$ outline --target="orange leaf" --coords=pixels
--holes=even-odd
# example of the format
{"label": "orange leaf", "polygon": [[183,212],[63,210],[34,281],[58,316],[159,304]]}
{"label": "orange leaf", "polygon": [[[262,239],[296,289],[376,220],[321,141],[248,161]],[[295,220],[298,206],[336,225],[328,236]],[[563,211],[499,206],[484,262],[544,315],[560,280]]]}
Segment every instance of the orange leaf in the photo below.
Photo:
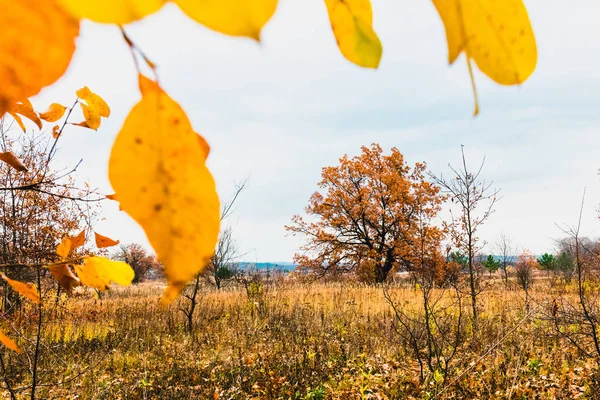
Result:
{"label": "orange leaf", "polygon": [[58,125],[54,125],[52,129],[52,135],[54,139],[58,139],[58,138],[60,135],[60,127]]}
{"label": "orange leaf", "polygon": [[71,241],[68,237],[64,237],[61,241],[61,243],[57,246],[56,253],[63,259],[67,258],[70,252],[71,248]]}
{"label": "orange leaf", "polygon": [[75,287],[81,285],[79,278],[73,274],[73,273],[67,264],[59,264],[52,266],[48,267],[52,275],[65,290],[69,292]]}
{"label": "orange leaf", "polygon": [[49,107],[47,111],[39,114],[40,118],[48,122],[55,122],[62,118],[66,110],[66,107],[58,103],[52,103]]}
{"label": "orange leaf", "polygon": [[210,152],[210,147],[207,141],[201,135],[197,135],[198,140],[200,143],[201,148],[204,150],[205,157],[203,158],[206,160]]}
{"label": "orange leaf", "polygon": [[23,100],[19,103],[14,104],[11,111],[22,115],[34,122],[38,127],[38,128],[42,129],[42,123],[40,119],[34,110],[32,105],[29,100],[25,99],[27,100]]}
{"label": "orange leaf", "polygon": [[36,288],[33,284],[21,282],[16,280],[12,280],[2,273],[0,273],[0,276],[16,291],[23,296],[29,299],[35,303],[40,303],[40,298],[38,292]]}
{"label": "orange leaf", "polygon": [[91,129],[87,122],[87,121],[84,120],[84,121],[77,123],[71,123],[71,125],[85,127],[85,128],[89,128]]}
{"label": "orange leaf", "polygon": [[98,248],[102,248],[114,246],[120,243],[120,242],[121,241],[117,240],[116,241],[112,239],[99,234],[97,232],[93,232],[95,233],[95,238],[96,244]]}
{"label": "orange leaf", "polygon": [[[116,192],[115,194],[111,194],[107,195],[106,196],[107,199],[119,202],[118,196],[117,198]],[[123,210],[121,204],[119,203],[119,210],[121,211]]]}
{"label": "orange leaf", "polygon": [[17,114],[22,115],[34,122],[42,130],[42,123],[40,119],[33,109],[33,108],[29,100],[25,100],[13,104],[9,107],[8,112],[15,120],[19,125],[24,132],[26,132],[26,129],[21,118]]}
{"label": "orange leaf", "polygon": [[69,239],[71,243],[71,249],[73,249],[77,248],[81,246],[85,243],[85,229],[84,229],[77,235],[69,238]]}
{"label": "orange leaf", "polygon": [[18,347],[14,341],[7,336],[0,329],[0,342],[1,342],[8,348],[18,353],[23,353],[23,351]]}
{"label": "orange leaf", "polygon": [[79,33],[79,21],[69,15],[53,0],[40,1],[36,0],[0,0],[0,47],[2,55],[0,59],[0,117],[9,109],[11,104],[17,101],[28,98],[36,94],[43,88],[53,83],[65,73],[75,49],[75,39]]}
{"label": "orange leaf", "polygon": [[19,160],[13,152],[9,151],[7,152],[1,152],[0,155],[0,161],[2,161],[8,164],[12,167],[18,171],[23,172],[28,171],[27,167]]}
{"label": "orange leaf", "polygon": [[10,114],[20,127],[24,133],[25,131],[26,133],[26,128],[22,120],[19,115],[13,112],[9,111],[8,113]]}

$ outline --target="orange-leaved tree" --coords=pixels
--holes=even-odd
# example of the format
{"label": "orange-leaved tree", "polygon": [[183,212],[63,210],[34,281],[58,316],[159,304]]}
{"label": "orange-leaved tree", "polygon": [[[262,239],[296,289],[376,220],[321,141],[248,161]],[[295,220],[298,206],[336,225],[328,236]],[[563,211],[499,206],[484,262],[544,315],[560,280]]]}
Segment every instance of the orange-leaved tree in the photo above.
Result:
{"label": "orange-leaved tree", "polygon": [[[23,268],[27,265],[60,261],[56,251],[57,244],[66,233],[82,231],[82,224],[90,225],[96,214],[99,197],[86,184],[81,188],[75,187],[73,176],[74,169],[69,171],[58,171],[52,168],[51,143],[56,142],[46,133],[36,133],[24,134],[16,129],[16,125],[4,119],[0,119],[0,149],[3,155],[10,151],[28,171],[19,171],[7,163],[0,163],[0,262],[4,274],[13,279],[32,281],[36,274],[35,268]],[[14,291],[4,290],[2,298],[2,311],[7,312],[20,304],[20,298]]]}
{"label": "orange-leaved tree", "polygon": [[438,213],[443,199],[438,189],[425,179],[425,163],[417,163],[412,167],[407,164],[399,150],[394,147],[389,155],[384,155],[381,147],[375,143],[369,147],[363,146],[361,154],[353,158],[346,156],[341,158],[338,166],[326,167],[322,169],[322,178],[318,185],[321,190],[313,194],[305,211],[311,217],[310,222],[296,214],[292,219],[292,224],[285,227],[288,231],[306,238],[302,254],[295,254],[295,260],[300,266],[320,273],[358,272],[363,279],[373,282],[384,282],[391,271],[401,268],[408,270],[430,267],[429,259],[436,259],[442,235],[440,230],[431,223]]}

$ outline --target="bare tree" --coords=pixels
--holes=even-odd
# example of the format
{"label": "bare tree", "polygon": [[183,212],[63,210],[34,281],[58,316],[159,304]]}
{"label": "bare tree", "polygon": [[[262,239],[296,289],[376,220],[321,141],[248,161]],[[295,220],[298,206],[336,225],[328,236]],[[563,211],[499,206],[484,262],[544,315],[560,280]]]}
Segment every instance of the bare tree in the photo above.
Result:
{"label": "bare tree", "polygon": [[[437,217],[437,210],[430,210],[423,200],[416,197],[414,236],[412,241],[407,243],[407,252],[412,264],[411,274],[422,297],[422,308],[415,310],[408,310],[401,306],[388,289],[384,287],[384,297],[391,306],[395,316],[394,327],[408,349],[412,351],[419,364],[421,382],[425,382],[427,370],[430,374],[442,373],[444,383],[451,369],[452,363],[464,338],[463,331],[464,327],[461,294],[457,288],[457,282],[452,279],[452,271],[458,269],[458,264],[442,253],[440,244],[446,232],[433,224],[433,219]],[[448,305],[446,293],[450,287],[454,290],[455,296]]]}
{"label": "bare tree", "polygon": [[384,288],[384,297],[392,308],[395,317],[393,327],[408,350],[412,352],[419,364],[421,383],[425,382],[427,372],[432,375],[438,373],[442,374],[443,382],[446,382],[456,357],[460,355],[459,349],[465,340],[462,299],[462,295],[455,284],[447,288],[434,289],[435,280],[432,275],[420,273],[414,275],[418,281],[422,299],[422,308],[414,310],[404,308],[398,300],[394,299],[393,293],[388,288]]}
{"label": "bare tree", "polygon": [[451,179],[447,179],[442,176],[436,176],[430,173],[431,177],[437,185],[441,187],[442,191],[448,194],[453,204],[459,205],[458,217],[453,212],[451,223],[447,224],[453,241],[456,247],[467,256],[473,325],[477,326],[478,313],[477,308],[477,296],[480,292],[479,281],[476,266],[476,256],[485,244],[481,242],[477,234],[479,229],[494,211],[494,206],[498,198],[499,190],[492,188],[493,182],[487,182],[480,177],[485,163],[485,156],[476,172],[469,172],[464,151],[464,146],[461,145],[462,163],[461,167],[457,169],[449,165],[452,175]]}
{"label": "bare tree", "polygon": [[[575,253],[574,249],[576,248],[575,242],[572,237],[567,237],[557,241],[557,245],[558,253],[556,257],[556,266],[555,271],[561,274],[564,283],[570,283],[575,272]],[[578,241],[579,242],[578,247],[584,247],[591,248],[592,245],[588,238],[579,238]]]}
{"label": "bare tree", "polygon": [[[204,275],[208,282],[213,285],[219,290],[225,285],[232,281],[232,280],[238,272],[235,266],[235,262],[240,258],[239,250],[233,236],[233,228],[228,224],[221,232],[216,246],[215,253],[204,271]],[[234,193],[229,201],[225,202],[222,207],[221,218],[221,222],[225,221],[233,213],[235,204],[241,193],[248,185],[248,178],[235,186]]]}
{"label": "bare tree", "polygon": [[[572,244],[566,250],[572,254],[574,263],[577,295],[575,304],[567,295],[554,300],[549,311],[557,333],[566,339],[583,354],[588,357],[600,360],[600,334],[599,330],[600,316],[600,294],[590,282],[598,282],[598,274],[600,267],[600,255],[599,246],[588,239],[580,236],[580,232],[585,194],[584,190],[578,221],[576,227],[561,228],[571,239],[563,242]],[[579,328],[575,331],[568,328],[574,325]]]}
{"label": "bare tree", "polygon": [[238,273],[235,263],[239,258],[239,251],[233,236],[233,230],[231,226],[227,226],[221,231],[215,252],[206,268],[203,275],[209,284],[213,285],[218,290],[229,284]]}
{"label": "bare tree", "polygon": [[515,251],[512,245],[512,239],[507,236],[506,234],[502,233],[495,246],[495,252],[496,252],[500,262],[501,263],[500,268],[502,270],[503,278],[506,288],[508,285],[508,266],[514,265],[516,261]]}

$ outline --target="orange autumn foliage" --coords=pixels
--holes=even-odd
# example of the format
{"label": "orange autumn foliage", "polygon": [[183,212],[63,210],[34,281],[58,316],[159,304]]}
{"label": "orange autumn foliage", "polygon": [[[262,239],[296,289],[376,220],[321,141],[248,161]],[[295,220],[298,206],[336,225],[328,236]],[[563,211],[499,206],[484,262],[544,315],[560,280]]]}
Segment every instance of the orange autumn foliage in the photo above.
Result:
{"label": "orange autumn foliage", "polygon": [[111,247],[116,245],[120,243],[120,241],[119,240],[115,240],[105,236],[101,235],[94,231],[96,246],[99,248]]}
{"label": "orange autumn foliage", "polygon": [[364,281],[383,282],[393,270],[403,269],[414,271],[438,265],[439,253],[440,245],[444,235],[443,231],[432,223],[439,212],[444,198],[431,183],[425,180],[426,164],[418,163],[412,167],[407,164],[398,149],[393,148],[390,155],[384,155],[380,145],[373,144],[369,147],[362,146],[362,153],[354,158],[342,157],[338,166],[323,168],[321,180],[318,185],[321,190],[313,194],[305,211],[310,217],[310,223],[297,214],[293,217],[291,225],[286,227],[289,232],[306,237],[301,254],[296,254],[295,259],[300,267],[322,272],[357,272]]}

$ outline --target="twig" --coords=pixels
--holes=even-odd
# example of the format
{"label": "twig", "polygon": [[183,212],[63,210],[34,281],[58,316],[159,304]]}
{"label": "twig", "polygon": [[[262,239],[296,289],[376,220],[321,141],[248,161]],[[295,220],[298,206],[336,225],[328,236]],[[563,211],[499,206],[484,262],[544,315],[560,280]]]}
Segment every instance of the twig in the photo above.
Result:
{"label": "twig", "polygon": [[471,370],[488,355],[501,344],[514,332],[536,311],[544,304],[539,304],[536,308],[532,309],[510,330],[500,339],[495,343],[482,355],[474,362],[467,368],[456,377],[447,385],[439,392],[435,395],[438,397],[460,379],[464,375]]}

